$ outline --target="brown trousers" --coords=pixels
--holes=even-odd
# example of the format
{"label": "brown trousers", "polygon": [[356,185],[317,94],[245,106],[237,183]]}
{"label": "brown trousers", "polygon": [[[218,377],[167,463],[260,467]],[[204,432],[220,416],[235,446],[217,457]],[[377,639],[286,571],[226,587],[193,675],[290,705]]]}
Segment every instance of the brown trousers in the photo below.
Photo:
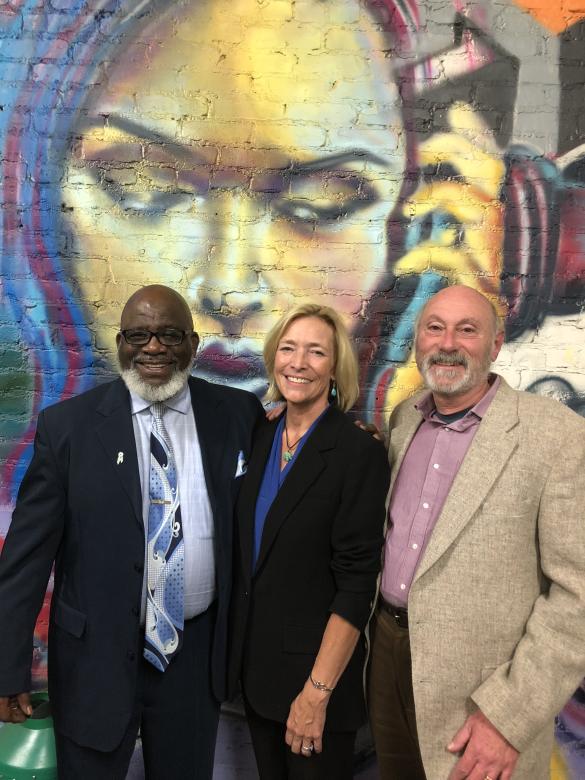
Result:
{"label": "brown trousers", "polygon": [[371,654],[368,678],[368,697],[370,721],[376,749],[381,780],[426,780],[418,742],[412,681],[411,659],[408,629],[399,627],[394,619],[379,607],[371,623]]}

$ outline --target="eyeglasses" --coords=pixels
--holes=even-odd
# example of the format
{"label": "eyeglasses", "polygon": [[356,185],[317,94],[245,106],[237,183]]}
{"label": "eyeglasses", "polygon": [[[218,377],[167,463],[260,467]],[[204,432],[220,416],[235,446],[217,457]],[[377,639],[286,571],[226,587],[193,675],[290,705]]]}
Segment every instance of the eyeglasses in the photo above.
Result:
{"label": "eyeglasses", "polygon": [[185,331],[172,328],[169,328],[156,332],[140,329],[126,329],[120,331],[126,342],[133,346],[146,346],[154,336],[162,346],[178,346],[183,342],[186,336],[192,334],[193,331]]}

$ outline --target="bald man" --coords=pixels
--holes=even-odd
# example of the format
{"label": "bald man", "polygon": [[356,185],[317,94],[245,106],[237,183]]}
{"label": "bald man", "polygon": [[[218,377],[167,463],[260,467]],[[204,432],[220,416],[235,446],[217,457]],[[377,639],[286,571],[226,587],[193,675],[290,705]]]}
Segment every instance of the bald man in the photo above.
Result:
{"label": "bald man", "polygon": [[501,377],[489,371],[505,338],[491,302],[470,287],[454,286],[440,291],[424,306],[416,330],[416,362],[428,388],[396,408],[390,420],[389,456],[393,473],[388,502],[388,523],[379,597],[373,623],[369,694],[370,713],[382,780],[549,780],[554,718],[585,675],[585,421],[557,401],[512,390]]}
{"label": "bald man", "polygon": [[225,697],[227,612],[231,583],[233,507],[250,450],[252,431],[264,412],[256,397],[243,391],[212,384],[189,376],[199,341],[186,300],[168,287],[153,285],[138,290],[124,306],[117,341],[121,378],[40,412],[32,461],[22,482],[0,561],[0,720],[19,723],[31,714],[29,692],[34,625],[54,562],[55,574],[49,633],[49,691],[54,715],[59,780],[124,780],[140,728],[147,780],[194,777],[211,780],[220,701]]}

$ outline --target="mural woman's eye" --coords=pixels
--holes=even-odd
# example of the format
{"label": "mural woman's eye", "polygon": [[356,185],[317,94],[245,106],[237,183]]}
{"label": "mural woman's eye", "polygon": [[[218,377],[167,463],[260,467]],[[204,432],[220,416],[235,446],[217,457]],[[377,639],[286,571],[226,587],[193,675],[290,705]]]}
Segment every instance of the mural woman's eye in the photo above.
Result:
{"label": "mural woman's eye", "polygon": [[93,166],[90,171],[93,178],[107,196],[123,210],[154,217],[162,215],[172,209],[187,210],[191,205],[194,197],[201,194],[207,186],[208,179],[198,188],[195,176],[190,176],[188,181],[182,180],[175,168],[162,166],[156,167],[142,164],[131,168],[104,166]]}
{"label": "mural woman's eye", "polygon": [[74,164],[88,173],[107,197],[123,211],[156,218],[172,210],[189,210],[194,198],[205,194],[209,190],[210,166],[196,162],[188,167],[177,159],[164,144],[148,145],[134,139],[104,140],[96,130],[84,137],[82,146],[77,149],[73,156]]}
{"label": "mural woman's eye", "polygon": [[342,172],[332,173],[328,171],[296,175],[291,178],[289,186],[273,203],[273,212],[301,227],[310,227],[325,230],[329,227],[333,227],[354,214],[370,208],[379,199],[374,185],[365,178],[350,172]]}

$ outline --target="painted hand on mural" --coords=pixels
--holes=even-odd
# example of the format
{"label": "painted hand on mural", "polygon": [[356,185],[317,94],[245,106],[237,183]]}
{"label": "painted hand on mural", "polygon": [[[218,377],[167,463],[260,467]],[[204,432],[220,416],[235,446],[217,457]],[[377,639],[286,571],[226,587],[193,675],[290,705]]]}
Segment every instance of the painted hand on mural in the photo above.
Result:
{"label": "painted hand on mural", "polygon": [[[407,250],[394,266],[393,271],[396,276],[433,274],[441,280],[471,286],[491,298],[504,317],[506,309],[499,295],[502,260],[504,208],[499,198],[506,169],[502,153],[498,148],[491,132],[472,106],[459,102],[450,107],[448,118],[451,132],[434,134],[417,148],[422,181],[403,206],[403,213],[410,221],[407,230]],[[386,395],[385,408],[390,411],[422,383],[412,353],[404,365],[397,368]]]}
{"label": "painted hand on mural", "polygon": [[423,175],[421,184],[403,207],[404,214],[411,219],[414,229],[418,230],[427,218],[434,216],[429,235],[403,256],[394,267],[395,275],[419,274],[432,270],[448,278],[449,282],[469,285],[492,297],[498,297],[502,252],[503,226],[503,209],[499,196],[505,172],[505,165],[490,132],[476,111],[469,105],[457,103],[449,111],[450,133],[437,133],[419,146],[419,165]]}

